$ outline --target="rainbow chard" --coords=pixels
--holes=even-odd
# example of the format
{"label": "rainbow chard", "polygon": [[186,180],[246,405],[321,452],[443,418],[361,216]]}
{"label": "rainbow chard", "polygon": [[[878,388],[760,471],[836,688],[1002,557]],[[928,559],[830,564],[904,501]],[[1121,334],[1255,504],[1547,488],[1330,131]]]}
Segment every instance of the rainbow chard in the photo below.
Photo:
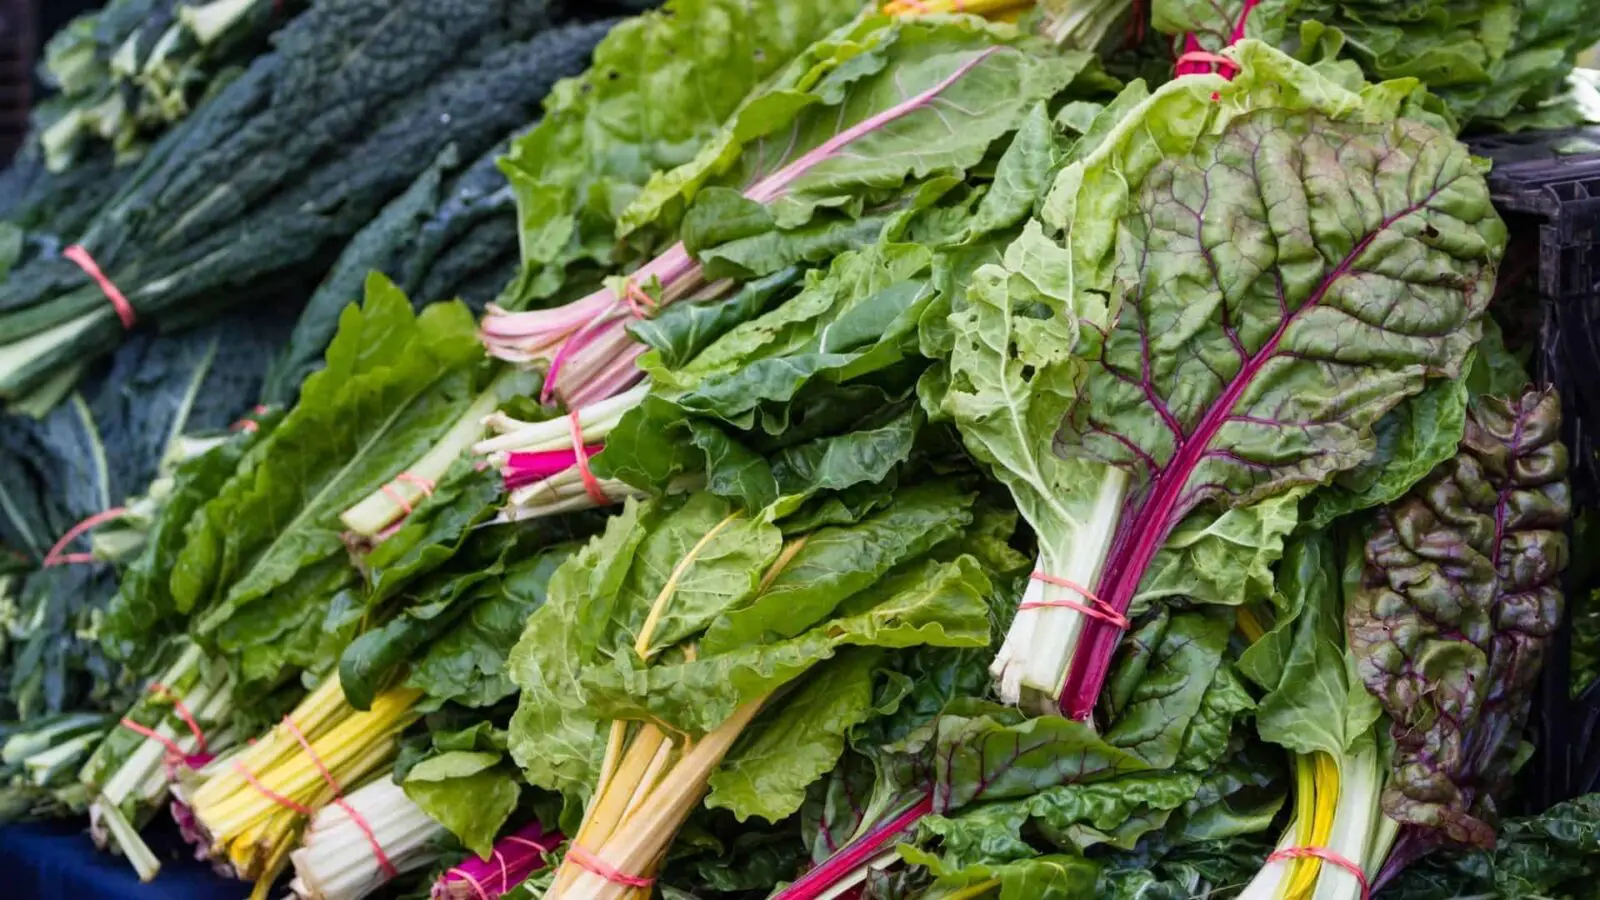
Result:
{"label": "rainbow chard", "polygon": [[874,235],[885,213],[924,186],[963,174],[983,161],[995,141],[1015,130],[1035,104],[1053,97],[1094,67],[1092,57],[1076,53],[1044,53],[1037,45],[1016,39],[1015,31],[969,19],[908,21],[867,14],[807,49],[741,106],[694,160],[653,178],[618,219],[618,237],[630,243],[674,244],[627,276],[560,308],[517,313],[491,307],[480,332],[491,355],[516,363],[548,367],[544,398],[557,397],[570,408],[591,404],[626,389],[642,377],[635,363],[645,348],[628,334],[629,325],[679,301],[714,302],[732,292],[736,281],[768,275],[794,264],[825,259]]}
{"label": "rainbow chard", "polygon": [[[1296,520],[1296,496],[1369,459],[1377,449],[1372,428],[1384,414],[1435,378],[1456,377],[1476,339],[1506,235],[1479,171],[1460,143],[1426,124],[1399,117],[1413,84],[1384,83],[1353,92],[1264,45],[1249,40],[1228,51],[1241,68],[1232,82],[1211,75],[1179,79],[1139,102],[1080,159],[1064,168],[1043,208],[1071,228],[1061,239],[1069,255],[1065,307],[1089,318],[1078,334],[1079,379],[1051,385],[1073,393],[1054,441],[1054,452],[1075,464],[1071,487],[1054,496],[1061,532],[1042,536],[1063,564],[1047,576],[1072,585],[1078,607],[1045,603],[1022,611],[997,663],[1003,687],[1044,693],[1075,720],[1093,713],[1128,617],[1168,594],[1231,605],[1248,598]],[[1243,528],[1253,535],[1243,561],[1231,540],[1203,552],[1207,539]],[[1087,311],[1109,309],[1103,329]]]}
{"label": "rainbow chard", "polygon": [[1572,513],[1566,449],[1559,441],[1560,407],[1555,391],[1534,389],[1512,399],[1482,398],[1470,408],[1461,452],[1418,485],[1406,498],[1379,513],[1377,529],[1366,543],[1363,584],[1346,610],[1351,644],[1362,680],[1390,715],[1395,746],[1392,771],[1381,801],[1385,813],[1404,827],[1379,877],[1386,882],[1415,858],[1446,844],[1491,850],[1496,842],[1497,802],[1508,785],[1546,644],[1560,623],[1563,598],[1557,581],[1569,558],[1564,528]]}

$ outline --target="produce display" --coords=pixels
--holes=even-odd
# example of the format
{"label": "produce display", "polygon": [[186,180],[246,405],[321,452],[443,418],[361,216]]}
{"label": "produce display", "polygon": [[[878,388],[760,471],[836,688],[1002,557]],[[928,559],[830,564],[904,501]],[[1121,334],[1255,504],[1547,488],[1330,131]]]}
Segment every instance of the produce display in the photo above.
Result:
{"label": "produce display", "polygon": [[[42,74],[55,88],[0,192],[0,821],[79,819],[97,845],[159,885],[163,828],[253,899],[916,900],[1516,898],[1592,896],[1600,862],[1600,581],[1594,577],[1595,460],[1575,405],[1541,362],[1554,330],[1520,218],[1505,215],[1464,135],[1576,125],[1593,80],[1575,62],[1600,36],[1600,2],[1100,0],[682,0],[588,3],[553,0],[116,0],[51,39]],[[1548,728],[1552,695],[1580,716]]]}

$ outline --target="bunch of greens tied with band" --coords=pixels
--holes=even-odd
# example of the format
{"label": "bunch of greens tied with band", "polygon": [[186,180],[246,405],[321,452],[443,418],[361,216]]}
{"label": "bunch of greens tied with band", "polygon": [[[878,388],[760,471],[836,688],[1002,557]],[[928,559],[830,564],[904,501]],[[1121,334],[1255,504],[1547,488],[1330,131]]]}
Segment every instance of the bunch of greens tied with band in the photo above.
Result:
{"label": "bunch of greens tied with band", "polygon": [[[20,554],[0,580],[36,616],[66,577],[101,579],[66,646],[92,650],[67,676],[9,679],[23,721],[0,746],[6,814],[86,813],[93,837],[151,879],[161,866],[140,831],[170,810],[194,850],[227,875],[318,900],[369,896],[941,900],[1238,895],[1253,899],[1580,895],[1600,859],[1588,796],[1537,809],[1515,781],[1528,775],[1540,663],[1560,651],[1573,500],[1560,396],[1528,378],[1524,301],[1496,288],[1508,235],[1459,127],[1544,120],[1579,33],[1552,38],[1535,4],[1411,3],[1410,11],[1245,2],[1248,18],[1214,28],[1183,4],[929,4],[689,0],[613,23],[574,23],[554,4],[431,5],[325,0],[292,21],[260,67],[357,41],[301,22],[361,24],[369,37],[405,33],[419,61],[340,120],[366,151],[379,134],[408,160],[404,177],[287,131],[320,175],[287,165],[256,193],[195,188],[173,147],[201,139],[250,69],[166,137],[80,239],[126,289],[154,229],[261,227],[267,207],[340,225],[240,277],[253,290],[292,273],[304,313],[264,379],[253,365],[246,392],[269,403],[233,433],[190,413],[170,433],[212,432],[131,487],[140,516],[94,538],[118,569],[36,568],[53,540],[105,498],[58,510],[37,498],[82,493],[67,469],[1,475],[0,537]],[[52,323],[13,344],[18,398],[72,381],[52,364],[116,314],[70,267],[57,294],[6,307],[42,282],[50,233],[28,216],[0,322]],[[1196,44],[1149,81],[1115,77],[1162,39],[1121,28],[1135,14]],[[15,432],[16,453],[62,442],[64,412],[111,402],[93,371],[73,402]],[[1414,33],[1440,19],[1478,73],[1450,77]],[[198,363],[177,389],[199,410],[219,376]],[[186,269],[157,283],[206,299],[219,284]],[[123,203],[171,197],[178,219],[150,224]],[[17,626],[13,671],[51,643]],[[392,50],[376,40],[341,58],[351,74]],[[593,49],[589,70],[539,95]],[[1509,18],[1516,41],[1487,40]]]}

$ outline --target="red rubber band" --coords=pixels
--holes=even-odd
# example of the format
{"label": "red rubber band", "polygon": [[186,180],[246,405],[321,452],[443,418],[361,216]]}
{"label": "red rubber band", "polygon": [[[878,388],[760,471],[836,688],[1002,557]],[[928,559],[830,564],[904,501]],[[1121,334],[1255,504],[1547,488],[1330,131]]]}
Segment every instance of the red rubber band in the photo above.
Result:
{"label": "red rubber band", "polygon": [[278,805],[304,816],[310,816],[313,812],[309,807],[273,791],[265,786],[253,772],[240,761],[234,760],[231,765],[235,771],[246,779],[248,783],[260,793]]}
{"label": "red rubber band", "polygon": [[90,562],[94,561],[93,553],[62,554],[62,550],[75,539],[91,529],[107,522],[116,520],[128,512],[125,507],[116,507],[88,517],[70,528],[51,548],[44,557],[42,565],[48,567],[64,564]]}
{"label": "red rubber band", "polygon": [[171,702],[174,710],[185,723],[197,741],[197,748],[201,754],[208,752],[207,741],[196,719],[178,696],[168,688],[160,683],[152,683],[149,690],[163,695]]}
{"label": "red rubber band", "polygon": [[124,717],[119,721],[121,726],[146,738],[162,744],[167,750],[169,757],[182,759],[186,755],[173,739],[161,734],[153,729],[138,723],[130,718]]}
{"label": "red rubber band", "polygon": [[399,872],[387,856],[370,824],[354,807],[347,803],[343,796],[342,788],[290,716],[286,716],[282,723],[297,741],[334,794],[334,803],[346,812],[350,819],[364,834],[382,871],[390,879],[398,877]]}
{"label": "red rubber band", "polygon": [[248,417],[262,415],[268,411],[267,406],[258,404],[252,410],[246,417],[242,418],[231,426],[231,430],[237,431],[242,430],[248,432],[253,433],[259,430],[259,423]]}
{"label": "red rubber band", "polygon": [[105,297],[115,310],[125,330],[131,330],[136,322],[136,314],[132,305],[117,287],[103,272],[83,245],[75,244],[63,250],[62,256],[77,264],[97,285]]}
{"label": "red rubber band", "polygon": [[571,843],[568,848],[566,857],[582,868],[612,883],[638,888],[648,888],[654,884],[655,879],[622,872],[576,843]]}
{"label": "red rubber band", "polygon": [[1034,580],[1071,590],[1086,598],[1089,602],[1085,604],[1065,599],[1030,601],[1019,604],[1019,611],[1043,608],[1067,608],[1104,621],[1122,630],[1127,630],[1131,624],[1128,619],[1085,587],[1070,580],[1035,570],[1030,576]]}
{"label": "red rubber band", "polygon": [[591,499],[599,506],[609,506],[613,501],[605,492],[601,484],[591,470],[578,416],[578,410],[573,410],[568,416],[569,427],[572,438],[576,463],[586,492]]}
{"label": "red rubber band", "polygon": [[1275,852],[1267,857],[1266,863],[1313,857],[1343,869],[1353,875],[1357,880],[1360,888],[1362,900],[1370,900],[1370,887],[1363,869],[1356,863],[1324,847],[1290,847]]}

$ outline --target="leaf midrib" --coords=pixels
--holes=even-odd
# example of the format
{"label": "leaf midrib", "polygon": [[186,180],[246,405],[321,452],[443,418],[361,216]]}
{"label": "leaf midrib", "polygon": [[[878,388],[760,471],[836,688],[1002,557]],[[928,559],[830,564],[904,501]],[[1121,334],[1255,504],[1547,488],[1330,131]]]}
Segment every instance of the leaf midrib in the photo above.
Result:
{"label": "leaf midrib", "polygon": [[255,557],[244,577],[237,580],[226,596],[230,603],[235,600],[236,588],[266,560],[276,552],[284,540],[303,526],[305,521],[327,496],[366,456],[381,439],[387,436],[397,420],[414,406],[418,399],[444,379],[452,370],[446,367],[438,376],[430,380],[407,398],[359,448],[357,452],[318,492],[285,527],[279,530],[278,535],[268,547]]}

